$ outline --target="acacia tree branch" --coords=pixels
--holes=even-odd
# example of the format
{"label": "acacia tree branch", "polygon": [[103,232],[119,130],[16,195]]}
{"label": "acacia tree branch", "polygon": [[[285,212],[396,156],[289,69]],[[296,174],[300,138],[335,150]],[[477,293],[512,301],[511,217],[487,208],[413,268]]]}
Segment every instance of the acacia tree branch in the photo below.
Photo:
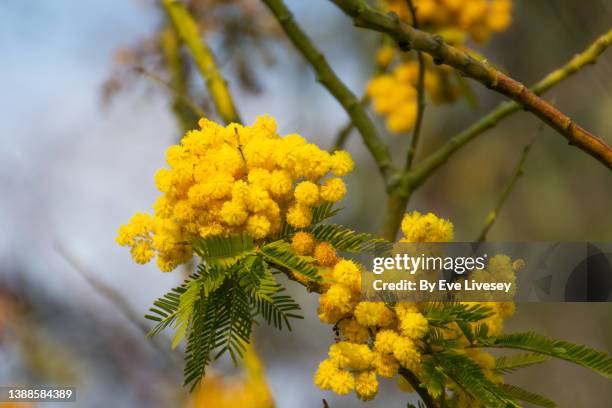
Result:
{"label": "acacia tree branch", "polygon": [[231,95],[226,82],[222,76],[211,50],[207,44],[201,39],[196,22],[189,13],[184,4],[175,0],[161,0],[161,3],[167,14],[172,24],[178,33],[181,39],[190,51],[196,66],[206,83],[209,93],[219,115],[226,124],[233,123],[240,123],[241,119],[236,109]]}
{"label": "acacia tree branch", "polygon": [[390,35],[402,49],[414,49],[425,52],[431,55],[437,64],[446,64],[455,68],[464,75],[480,82],[489,88],[502,94],[517,102],[526,110],[530,111],[568,140],[569,144],[577,147],[594,157],[608,168],[612,169],[612,148],[604,141],[581,127],[571,119],[516,80],[512,79],[488,64],[475,59],[466,52],[445,43],[442,37],[419,30],[401,22],[397,16],[384,14],[369,5],[363,0],[331,0],[347,14],[352,17],[356,26],[370,29]]}
{"label": "acacia tree branch", "polygon": [[[426,74],[424,57],[420,51],[416,51],[419,67],[417,85],[417,115],[414,129],[410,145],[407,154],[405,168],[405,172],[409,171],[412,167],[415,155],[418,147],[422,124],[424,116],[425,106],[425,90],[424,83]],[[413,28],[418,29],[419,27],[415,8],[412,0],[406,0],[412,17]]]}
{"label": "acacia tree branch", "polygon": [[[453,137],[441,147],[420,162],[410,171],[404,174],[398,188],[391,191],[384,223],[381,230],[381,235],[389,240],[394,240],[398,231],[403,214],[412,192],[418,188],[423,183],[457,151],[486,131],[494,127],[506,117],[521,110],[521,105],[512,101],[501,102],[498,107],[459,134]],[[605,34],[601,36],[581,53],[576,55],[566,64],[550,73],[531,88],[534,93],[541,94],[579,71],[587,65],[595,64],[596,60],[606,49],[612,45],[612,29]]]}
{"label": "acacia tree branch", "polygon": [[272,12],[291,41],[309,63],[315,72],[318,80],[335,98],[343,107],[360,133],[365,144],[376,162],[380,172],[386,182],[390,183],[396,172],[394,168],[388,148],[377,134],[375,127],[364,107],[350,89],[343,83],[330,66],[321,52],[311,41],[295,21],[290,11],[281,0],[262,0]]}
{"label": "acacia tree branch", "polygon": [[521,157],[515,168],[513,175],[504,189],[493,210],[488,215],[483,228],[477,239],[478,242],[485,242],[489,231],[495,222],[503,206],[517,182],[524,174],[524,165],[531,148],[532,142],[524,147]]}
{"label": "acacia tree branch", "polygon": [[[410,189],[414,189],[421,185],[435,170],[446,162],[455,152],[486,131],[494,127],[502,120],[512,114],[521,110],[521,105],[512,101],[507,101],[502,103],[488,114],[466,129],[452,138],[436,151],[420,162],[411,173],[406,176],[403,184],[406,190],[410,184]],[[576,55],[566,64],[550,73],[530,89],[536,94],[542,94],[556,85],[579,71],[586,66],[595,64],[597,59],[606,49],[612,45],[612,29],[591,44],[583,52]]]}
{"label": "acacia tree branch", "polygon": [[145,74],[147,76],[155,82],[167,88],[173,96],[172,109],[182,129],[181,137],[187,131],[194,128],[197,123],[199,118],[207,116],[204,111],[189,97],[188,82],[188,77],[189,73],[185,59],[181,51],[181,41],[177,32],[171,24],[167,24],[160,33],[160,47],[162,52],[164,64],[169,74],[170,80],[167,82],[162,81],[161,78],[155,78],[142,67]]}

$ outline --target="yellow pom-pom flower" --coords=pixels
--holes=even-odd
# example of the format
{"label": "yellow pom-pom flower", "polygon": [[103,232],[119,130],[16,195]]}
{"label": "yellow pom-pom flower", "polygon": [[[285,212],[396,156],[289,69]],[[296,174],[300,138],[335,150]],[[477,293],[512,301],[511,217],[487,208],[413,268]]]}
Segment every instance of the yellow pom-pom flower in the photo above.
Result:
{"label": "yellow pom-pom flower", "polygon": [[129,223],[120,227],[116,240],[118,244],[130,247],[133,260],[144,264],[157,255],[157,264],[163,271],[169,271],[192,259],[193,251],[190,242],[197,238],[212,236],[246,233],[258,240],[272,240],[278,237],[284,222],[299,229],[311,226],[313,209],[322,201],[335,202],[342,198],[346,189],[340,179],[327,177],[345,175],[353,169],[353,163],[348,153],[338,151],[333,156],[298,135],[279,136],[274,118],[262,115],[250,126],[231,124],[225,127],[206,119],[199,120],[199,129],[187,132],[179,144],[168,148],[166,155],[167,168],[160,169],[155,175],[155,184],[162,194],[154,204],[154,215],[137,213]]}
{"label": "yellow pom-pom flower", "polygon": [[316,242],[314,236],[311,234],[306,232],[300,231],[293,235],[291,246],[292,245],[293,250],[300,255],[311,255],[314,249]]}

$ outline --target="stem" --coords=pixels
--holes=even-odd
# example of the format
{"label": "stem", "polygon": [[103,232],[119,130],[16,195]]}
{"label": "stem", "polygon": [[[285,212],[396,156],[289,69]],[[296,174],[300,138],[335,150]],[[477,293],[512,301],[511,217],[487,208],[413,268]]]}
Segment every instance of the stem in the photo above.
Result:
{"label": "stem", "polygon": [[291,13],[285,5],[282,0],[262,0],[272,12],[291,41],[309,63],[317,75],[317,79],[335,98],[342,106],[350,117],[354,125],[359,131],[366,146],[374,158],[385,181],[389,182],[395,170],[387,147],[379,137],[373,123],[367,114],[365,109],[358,99],[336,74],[330,66],[321,52],[311,41],[295,21]]}
{"label": "stem", "polygon": [[[422,124],[424,116],[425,106],[425,91],[424,84],[426,72],[424,58],[421,52],[417,51],[417,55],[419,70],[417,85],[417,100],[418,105],[417,116],[410,146],[407,153],[407,157],[405,167],[405,171],[409,171],[412,167],[415,155],[418,147]],[[407,0],[408,5],[412,18],[413,27],[417,29],[419,28],[415,7],[414,6],[412,0]]]}
{"label": "stem", "polygon": [[410,189],[406,192],[400,190],[396,188],[389,193],[384,222],[378,235],[391,242],[395,241],[405,211],[411,194]]}
{"label": "stem", "polygon": [[507,76],[485,62],[477,60],[464,51],[446,44],[441,36],[428,33],[411,27],[401,22],[396,16],[384,14],[369,5],[363,0],[331,0],[354,19],[355,25],[388,34],[397,41],[400,48],[407,49],[411,48],[428,53],[433,57],[435,63],[449,65],[460,71],[464,75],[480,82],[489,88],[502,94],[515,101],[526,110],[530,111],[568,140],[569,144],[577,147],[589,154],[612,170],[612,148],[604,141],[582,128],[566,115],[561,112],[519,82]]}
{"label": "stem", "polygon": [[478,242],[482,242],[486,241],[487,234],[495,222],[505,202],[512,191],[515,185],[524,173],[524,164],[530,151],[532,144],[530,143],[524,147],[521,157],[509,182],[504,189],[493,210],[488,215],[484,226],[477,240]]}
{"label": "stem", "polygon": [[181,52],[180,43],[180,39],[176,30],[171,25],[167,25],[161,32],[160,39],[160,45],[165,66],[169,72],[170,78],[169,82],[165,82],[143,68],[138,70],[155,82],[165,87],[172,93],[173,97],[172,109],[184,133],[196,126],[199,118],[207,116],[205,112],[193,100],[189,98],[188,81],[188,77],[189,73],[185,59]]}
{"label": "stem", "polygon": [[184,4],[174,0],[161,0],[161,3],[174,27],[182,40],[189,50],[192,56],[196,66],[205,82],[218,114],[226,124],[233,123],[240,123],[241,119],[236,109],[226,82],[222,76],[215,60],[215,58],[209,46],[202,40],[198,29],[197,24],[186,8]]}
{"label": "stem", "polygon": [[[334,143],[332,149],[334,151],[343,149],[351,133],[355,126],[352,120],[349,120],[340,130],[337,135]],[[369,103],[370,99],[366,94],[361,98],[360,103],[365,107]]]}
{"label": "stem", "polygon": [[[517,102],[507,101],[499,104],[497,108],[457,135],[453,137],[440,148],[418,164],[410,174],[412,189],[420,186],[435,170],[446,162],[455,152],[486,131],[494,127],[506,117],[516,112],[520,111],[521,107]],[[542,94],[588,65],[594,64],[599,56],[612,44],[612,29],[595,41],[584,51],[571,59],[568,63],[552,72],[532,87],[532,91],[537,94]]]}
{"label": "stem", "polygon": [[[172,85],[166,82],[161,78],[155,74],[147,70],[143,67],[135,67],[136,71],[144,76],[153,82],[165,88],[172,93],[175,99],[175,109],[179,106],[176,104],[181,104],[188,108],[191,112],[199,117],[207,116],[203,109],[199,107],[196,103],[183,93],[179,93],[179,91]],[[181,123],[186,127],[187,125],[181,118]],[[185,129],[186,130],[192,129],[192,126]]]}
{"label": "stem", "polygon": [[400,375],[410,383],[410,384],[419,395],[426,406],[430,408],[437,408],[437,405],[426,389],[420,385],[420,381],[416,375],[412,371],[407,369],[403,367],[400,367],[399,370]]}

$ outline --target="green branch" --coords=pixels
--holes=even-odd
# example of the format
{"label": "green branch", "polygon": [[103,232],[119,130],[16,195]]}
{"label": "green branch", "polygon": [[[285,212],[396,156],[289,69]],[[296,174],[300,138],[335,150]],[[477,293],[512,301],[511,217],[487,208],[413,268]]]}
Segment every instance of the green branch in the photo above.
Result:
{"label": "green branch", "polygon": [[327,62],[325,57],[311,41],[295,21],[290,11],[281,0],[262,0],[272,12],[291,41],[309,63],[315,72],[318,80],[335,98],[342,106],[350,117],[354,125],[359,131],[366,146],[372,155],[378,166],[380,172],[387,183],[389,183],[395,172],[388,148],[378,136],[374,125],[360,101],[336,74]]}
{"label": "green branch", "polygon": [[421,382],[418,378],[412,371],[402,367],[399,368],[399,373],[412,387],[418,394],[421,398],[426,407],[431,408],[437,408],[437,404],[427,391],[427,389],[421,386]]}
{"label": "green branch", "polygon": [[504,189],[494,208],[488,215],[483,228],[477,239],[478,242],[485,242],[489,231],[495,222],[504,204],[517,182],[522,176],[524,173],[524,164],[530,151],[532,144],[530,143],[524,147],[521,157],[510,180]]}
{"label": "green branch", "polygon": [[233,123],[240,123],[241,119],[236,109],[226,82],[222,76],[215,60],[215,58],[209,46],[202,40],[198,29],[197,24],[186,8],[184,4],[174,0],[161,0],[161,3],[174,27],[178,33],[181,39],[190,51],[196,66],[206,83],[208,91],[219,115],[226,124]]}
{"label": "green branch", "polygon": [[[408,172],[412,167],[415,155],[418,147],[422,124],[424,116],[425,106],[425,89],[424,84],[426,72],[424,58],[421,51],[416,51],[419,67],[417,85],[417,116],[410,146],[407,153],[407,157],[405,167],[405,172]],[[415,8],[412,0],[407,0],[408,7],[411,13],[413,26],[416,29],[420,28],[419,27]]]}
{"label": "green branch", "polygon": [[351,16],[356,26],[373,30],[390,35],[403,50],[413,49],[425,52],[431,55],[437,64],[446,64],[453,67],[466,76],[476,80],[489,88],[506,96],[515,101],[525,109],[534,114],[568,140],[569,144],[577,147],[589,154],[612,170],[612,148],[603,140],[597,137],[581,127],[568,117],[522,84],[499,71],[485,62],[477,60],[466,52],[445,43],[442,37],[419,30],[402,23],[396,15],[384,14],[372,7],[364,0],[331,0],[347,14]]}
{"label": "green branch", "polygon": [[[410,184],[414,189],[424,182],[436,169],[442,165],[458,150],[488,130],[493,128],[506,117],[521,110],[521,105],[515,102],[507,101],[499,104],[497,108],[457,135],[452,138],[436,151],[417,165],[411,174],[406,177],[403,184]],[[573,57],[568,63],[549,74],[531,88],[534,93],[540,95],[579,71],[586,66],[595,64],[597,59],[612,43],[612,29],[595,41],[583,52]]]}

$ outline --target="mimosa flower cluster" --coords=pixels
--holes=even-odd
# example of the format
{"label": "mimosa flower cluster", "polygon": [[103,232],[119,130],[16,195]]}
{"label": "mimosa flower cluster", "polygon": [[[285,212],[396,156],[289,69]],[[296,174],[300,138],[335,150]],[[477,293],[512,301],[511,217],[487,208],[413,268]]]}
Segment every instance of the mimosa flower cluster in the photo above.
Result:
{"label": "mimosa flower cluster", "polygon": [[[492,33],[503,31],[511,24],[512,0],[413,0],[420,28],[441,35],[448,42],[463,48],[467,35],[479,43],[486,42]],[[372,100],[374,111],[385,117],[388,130],[393,133],[402,133],[410,131],[416,122],[418,109],[417,92],[416,88],[419,74],[419,67],[417,62],[404,53],[400,53],[395,46],[385,45],[378,50],[376,57],[377,64],[382,73],[373,78],[367,86],[366,93]],[[426,92],[435,104],[455,101],[461,94],[461,89],[450,67],[436,65],[428,54],[424,54],[425,64],[425,76],[424,87]],[[383,0],[388,9],[399,15],[400,19],[412,25],[412,17],[405,0]],[[398,64],[389,69],[395,59],[400,59]]]}
{"label": "mimosa flower cluster", "polygon": [[155,184],[162,194],[154,204],[154,214],[137,213],[127,225],[121,225],[116,241],[121,245],[130,247],[133,259],[138,263],[146,263],[157,255],[157,264],[162,271],[169,271],[193,258],[191,242],[194,238],[237,233],[245,233],[258,240],[274,237],[281,229],[284,222],[296,228],[306,228],[312,223],[312,209],[324,203],[337,202],[345,196],[346,188],[341,178],[353,169],[354,164],[348,152],[340,151],[330,154],[295,133],[282,137],[277,133],[275,120],[268,116],[260,116],[251,127],[233,124],[224,127],[206,119],[199,120],[200,129],[188,132],[179,145],[172,146],[167,150],[166,159],[169,168],[162,168],[156,173]]}
{"label": "mimosa flower cluster", "polygon": [[[475,41],[481,43],[487,41],[492,33],[506,30],[512,21],[512,0],[412,0],[414,5],[419,26],[425,30],[455,37],[467,34]],[[405,0],[382,0],[391,12],[395,12],[404,22],[412,23],[412,16]]]}
{"label": "mimosa flower cluster", "polygon": [[[337,342],[330,347],[328,358],[321,362],[314,376],[314,383],[322,389],[345,395],[354,391],[359,399],[368,400],[374,398],[378,390],[378,378],[394,378],[402,367],[410,370],[418,376],[423,372],[423,364],[429,357],[425,337],[429,330],[429,321],[422,312],[426,304],[421,302],[401,302],[391,305],[380,302],[360,301],[361,266],[349,260],[337,258],[336,264],[330,265],[326,281],[330,282],[320,297],[319,316],[322,322],[334,325],[337,335]],[[447,242],[453,239],[453,224],[432,214],[422,214],[416,211],[405,215],[402,224],[403,242]],[[501,332],[503,320],[514,312],[513,302],[487,304],[493,311],[492,315],[473,324],[474,328],[480,324],[486,323],[492,335]],[[480,350],[466,348],[463,352],[468,353],[482,368],[486,375],[496,382],[502,381],[501,377],[493,373],[494,359],[491,355]],[[495,256],[488,267],[496,277],[512,274],[521,266],[505,256]],[[470,344],[455,323],[449,323],[443,332],[445,336],[457,339],[462,348]],[[473,278],[492,279],[485,271],[479,271]],[[457,400],[462,397],[462,390],[454,389],[457,406],[464,406]],[[415,391],[400,378],[401,389],[411,392]]]}

